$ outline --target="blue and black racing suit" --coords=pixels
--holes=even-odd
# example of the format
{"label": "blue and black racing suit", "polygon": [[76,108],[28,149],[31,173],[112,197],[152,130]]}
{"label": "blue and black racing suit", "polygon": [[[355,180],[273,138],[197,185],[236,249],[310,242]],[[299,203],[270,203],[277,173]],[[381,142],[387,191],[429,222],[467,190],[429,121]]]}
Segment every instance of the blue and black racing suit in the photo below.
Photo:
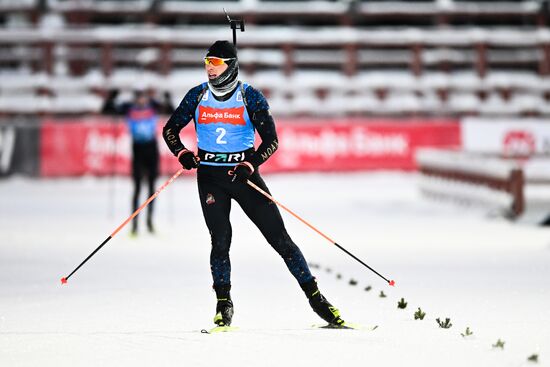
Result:
{"label": "blue and black racing suit", "polygon": [[[128,102],[116,104],[115,99],[119,92],[115,90],[111,92],[102,109],[102,113],[124,116],[127,124],[132,141],[132,161],[131,172],[134,185],[134,189],[132,197],[132,212],[138,209],[142,178],[146,178],[149,197],[155,193],[155,181],[159,174],[159,154],[157,140],[157,126],[159,113],[172,113],[174,110],[167,95],[163,104],[150,97],[147,104],[142,106],[136,103]],[[153,224],[152,220],[154,207],[154,203],[151,202],[147,210],[147,225],[149,230],[153,232]],[[137,234],[138,222],[137,216],[132,222],[132,232]]]}
{"label": "blue and black racing suit", "polygon": [[[166,124],[163,130],[163,136],[169,148],[175,156],[185,148],[179,137],[180,131],[193,119],[195,125],[200,163],[197,174],[198,188],[203,214],[211,236],[211,253],[210,260],[214,289],[230,288],[230,273],[231,269],[229,253],[232,236],[230,219],[231,199],[235,200],[285,262],[288,268],[300,285],[312,282],[314,279],[300,250],[287,233],[280,213],[276,205],[254,189],[242,182],[234,182],[228,173],[237,163],[246,161],[252,164],[256,169],[249,179],[264,190],[269,192],[259,173],[258,167],[263,163],[276,151],[278,144],[274,121],[269,112],[269,106],[261,92],[246,84],[239,82],[236,88],[221,100],[208,89],[207,82],[195,87],[188,92]],[[254,133],[256,129],[262,141],[255,151],[254,147]]]}

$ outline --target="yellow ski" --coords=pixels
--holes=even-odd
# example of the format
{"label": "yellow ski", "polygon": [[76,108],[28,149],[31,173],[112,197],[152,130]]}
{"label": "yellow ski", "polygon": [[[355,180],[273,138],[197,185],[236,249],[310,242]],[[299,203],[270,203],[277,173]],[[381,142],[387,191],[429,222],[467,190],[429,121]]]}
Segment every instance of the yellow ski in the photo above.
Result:
{"label": "yellow ski", "polygon": [[378,325],[370,326],[365,326],[357,324],[349,323],[345,323],[341,325],[331,324],[322,325],[316,324],[311,326],[314,328],[329,329],[340,329],[359,330],[365,330],[372,331],[378,328]]}
{"label": "yellow ski", "polygon": [[217,326],[213,328],[208,330],[207,329],[203,329],[202,328],[201,333],[207,334],[211,334],[223,332],[228,332],[238,330],[238,327],[228,326]]}

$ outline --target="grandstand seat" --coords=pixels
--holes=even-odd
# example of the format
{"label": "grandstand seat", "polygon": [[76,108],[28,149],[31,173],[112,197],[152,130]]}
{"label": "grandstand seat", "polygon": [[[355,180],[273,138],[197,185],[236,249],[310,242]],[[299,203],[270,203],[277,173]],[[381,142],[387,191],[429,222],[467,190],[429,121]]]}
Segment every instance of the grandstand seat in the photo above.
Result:
{"label": "grandstand seat", "polygon": [[292,90],[291,81],[286,77],[279,71],[275,70],[270,70],[266,71],[260,71],[253,74],[246,78],[241,75],[241,80],[246,82],[250,82],[253,86],[261,90],[265,90],[269,91],[274,90],[282,92],[287,92]]}
{"label": "grandstand seat", "polygon": [[82,83],[88,87],[88,88],[97,89],[104,89],[104,88],[106,84],[106,78],[104,74],[98,69],[91,69],[84,75],[81,78]]}
{"label": "grandstand seat", "polygon": [[488,89],[507,89],[514,90],[518,89],[527,90],[535,90],[539,87],[540,79],[534,74],[529,72],[511,71],[501,71],[499,72],[492,72],[487,75],[484,82]]}
{"label": "grandstand seat", "polygon": [[360,66],[381,65],[392,65],[404,67],[408,66],[412,58],[412,53],[410,49],[389,49],[385,48],[383,49],[362,49],[357,52],[357,62]]}
{"label": "grandstand seat", "polygon": [[79,113],[99,113],[103,104],[103,98],[100,97],[91,93],[60,93],[51,99],[51,110],[60,113],[66,113],[70,114]]}
{"label": "grandstand seat", "polygon": [[299,49],[295,51],[293,56],[295,64],[300,66],[307,65],[312,66],[327,65],[338,66],[344,64],[347,60],[347,55],[345,51],[341,49],[331,50],[325,50],[319,49],[311,50]]}
{"label": "grandstand seat", "polygon": [[497,92],[492,92],[483,102],[480,106],[479,110],[481,114],[488,115],[512,115],[520,113],[518,106],[511,103],[503,98],[501,94]]}
{"label": "grandstand seat", "polygon": [[350,84],[348,78],[341,73],[332,71],[332,72],[314,70],[312,71],[296,71],[289,79],[290,84],[295,91],[308,90],[327,90],[331,89],[342,90],[347,90]]}
{"label": "grandstand seat", "polygon": [[414,92],[402,91],[394,92],[390,92],[382,102],[380,107],[380,111],[385,114],[411,114],[418,113],[422,109],[422,105],[418,96]]}
{"label": "grandstand seat", "polygon": [[425,65],[437,65],[442,63],[446,63],[464,65],[468,64],[472,65],[475,61],[476,56],[474,50],[462,50],[446,47],[431,49],[427,49],[422,52],[422,63]]}
{"label": "grandstand seat", "polygon": [[106,80],[110,88],[125,89],[132,89],[136,88],[143,89],[155,86],[160,85],[160,79],[158,74],[138,69],[119,68]]}
{"label": "grandstand seat", "polygon": [[479,110],[481,104],[479,98],[475,94],[468,92],[455,92],[450,92],[447,100],[443,105],[445,110],[453,114],[472,114]]}
{"label": "grandstand seat", "polygon": [[177,95],[180,94],[182,98],[189,89],[206,81],[206,77],[204,69],[200,68],[187,69],[182,68],[173,70],[169,75],[159,77],[159,85],[161,89],[165,89],[171,91]]}
{"label": "grandstand seat", "polygon": [[546,109],[544,107],[547,103],[541,95],[537,93],[514,93],[511,98],[509,102],[514,108],[518,113],[525,114],[544,114]]}
{"label": "grandstand seat", "polygon": [[436,92],[428,90],[423,92],[422,96],[419,100],[420,104],[420,110],[425,113],[429,115],[429,114],[433,114],[438,115],[443,114],[444,104],[441,99]]}
{"label": "grandstand seat", "polygon": [[353,107],[350,102],[351,96],[347,93],[340,90],[332,91],[326,95],[325,99],[321,102],[319,107],[324,114],[331,116],[342,116],[353,113]]}
{"label": "grandstand seat", "polygon": [[360,92],[349,97],[349,104],[347,109],[350,113],[357,114],[357,113],[364,114],[374,114],[380,108],[381,102],[372,91],[365,90]]}
{"label": "grandstand seat", "polygon": [[321,102],[313,92],[309,91],[302,91],[294,95],[292,99],[288,105],[288,109],[295,115],[302,116],[306,116],[319,115],[322,111],[322,107]]}
{"label": "grandstand seat", "polygon": [[271,94],[267,104],[269,104],[271,113],[276,117],[283,116],[288,116],[292,114],[292,110],[290,109],[290,105],[291,101],[286,95],[285,93],[277,92]]}
{"label": "grandstand seat", "polygon": [[2,94],[0,97],[0,110],[8,113],[25,114],[35,114],[51,111],[51,102],[49,97],[45,96],[38,96],[26,94],[19,95],[15,94],[8,95]]}
{"label": "grandstand seat", "polygon": [[70,91],[75,92],[83,92],[87,91],[90,87],[86,78],[65,76],[52,76],[47,86],[54,94],[59,91],[68,92]]}
{"label": "grandstand seat", "polygon": [[419,85],[419,79],[407,71],[378,71],[374,72],[367,72],[359,73],[354,79],[358,86],[370,90],[382,89],[385,90],[397,90],[408,91],[417,89]]}
{"label": "grandstand seat", "polygon": [[43,73],[16,73],[2,72],[0,75],[1,82],[0,85],[0,90],[5,91],[18,91],[25,92],[31,94],[38,88],[42,88],[46,87],[49,83],[50,78],[47,74]]}
{"label": "grandstand seat", "polygon": [[483,90],[487,89],[483,79],[473,71],[463,71],[450,73],[449,78],[449,88],[455,91],[459,91],[470,92]]}
{"label": "grandstand seat", "polygon": [[427,72],[422,75],[419,79],[418,88],[423,91],[430,92],[440,90],[445,90],[449,89],[450,83],[450,76],[448,73],[438,72]]}
{"label": "grandstand seat", "polygon": [[284,53],[280,50],[276,49],[261,49],[245,48],[239,50],[238,54],[239,60],[240,65],[245,65],[263,66],[282,67],[285,62],[285,57]]}
{"label": "grandstand seat", "polygon": [[380,107],[381,103],[380,101],[373,92],[363,91],[358,93],[346,92],[340,90],[334,91],[328,94],[325,99],[320,102],[320,109],[322,113],[331,116],[354,116],[366,113],[372,114]]}

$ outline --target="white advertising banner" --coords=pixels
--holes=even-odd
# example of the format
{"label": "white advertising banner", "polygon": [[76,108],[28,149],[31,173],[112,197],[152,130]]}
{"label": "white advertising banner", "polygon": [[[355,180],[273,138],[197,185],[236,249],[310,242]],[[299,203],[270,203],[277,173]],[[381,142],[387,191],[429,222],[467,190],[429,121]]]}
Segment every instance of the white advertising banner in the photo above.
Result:
{"label": "white advertising banner", "polygon": [[510,157],[523,157],[535,154],[550,154],[550,120],[531,118],[482,118],[471,117],[463,119],[461,126],[461,133],[463,149],[467,151],[481,153],[497,154]]}

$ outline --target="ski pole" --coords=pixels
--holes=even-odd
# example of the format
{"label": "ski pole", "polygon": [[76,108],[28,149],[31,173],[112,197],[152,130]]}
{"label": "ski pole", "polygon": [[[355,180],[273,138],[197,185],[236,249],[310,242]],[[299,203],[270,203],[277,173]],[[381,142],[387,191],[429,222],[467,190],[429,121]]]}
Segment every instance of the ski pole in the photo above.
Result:
{"label": "ski pole", "polygon": [[326,235],[291,210],[281,203],[275,199],[269,194],[253,183],[249,180],[247,180],[247,184],[262,194],[270,200],[302,222],[324,238],[357,261],[380,277],[384,280],[391,286],[395,285],[395,280],[389,280],[350,252]]}
{"label": "ski pole", "polygon": [[61,278],[61,283],[66,284],[69,278],[77,271],[92,257],[110,240],[128,223],[144,208],[153,200],[159,195],[162,190],[163,190],[179,176],[184,172],[184,168],[180,168],[176,173],[161,186],[157,190],[154,194],[149,197],[137,210],[133,213],[107,237],[98,247],[67,276]]}

